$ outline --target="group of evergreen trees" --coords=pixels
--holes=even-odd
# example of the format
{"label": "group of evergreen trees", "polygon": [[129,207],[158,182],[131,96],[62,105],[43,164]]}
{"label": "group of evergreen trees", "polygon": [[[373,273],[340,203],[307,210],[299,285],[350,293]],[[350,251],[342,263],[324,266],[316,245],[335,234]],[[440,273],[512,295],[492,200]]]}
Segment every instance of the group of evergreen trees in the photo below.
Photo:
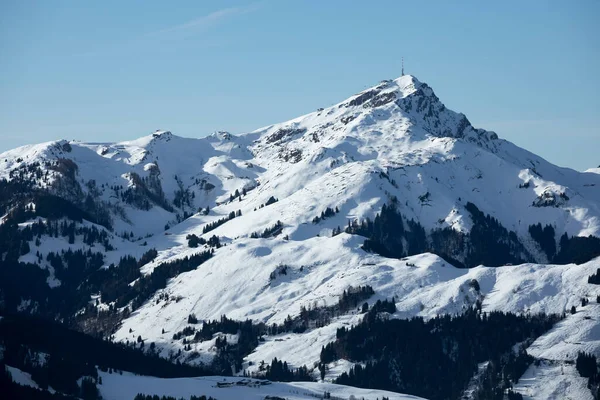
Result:
{"label": "group of evergreen trees", "polygon": [[[370,298],[375,293],[370,285],[355,287],[350,287],[342,293],[337,303],[329,306],[319,306],[315,303],[308,307],[301,306],[299,315],[293,317],[288,315],[282,324],[272,324],[266,327],[266,332],[271,335],[291,332],[298,333],[302,333],[310,329],[319,328],[328,325],[333,318],[346,314],[351,309],[355,308],[362,312],[367,312],[369,304],[365,303],[359,308],[360,303]],[[372,306],[381,311],[395,312],[395,305],[391,305],[386,301],[383,302],[379,300]]]}
{"label": "group of evergreen trees", "polygon": [[[125,314],[138,307],[158,289],[165,286],[167,280],[177,274],[194,268],[211,256],[213,252],[205,252],[190,258],[159,266],[148,276],[142,276],[139,271],[140,266],[150,261],[147,254],[156,254],[155,250],[149,251],[139,262],[132,257],[123,257],[115,267],[103,268],[104,258],[101,253],[90,250],[71,250],[42,254],[35,248],[40,245],[43,236],[65,237],[72,245],[78,236],[89,246],[99,243],[107,250],[113,250],[108,231],[94,226],[85,226],[75,223],[86,219],[110,227],[110,223],[96,219],[101,213],[91,213],[67,200],[36,190],[27,179],[40,172],[31,166],[19,170],[10,181],[0,180],[0,208],[6,210],[9,215],[0,227],[0,256],[3,260],[0,270],[0,290],[3,298],[2,309],[13,312],[22,304],[28,304],[28,311],[34,310],[37,314],[63,320],[67,325],[98,334],[109,331],[123,318],[116,310],[126,306]],[[101,293],[99,301],[106,303],[116,302],[106,311],[98,311],[94,304],[89,303],[90,296]],[[45,261],[51,266],[55,277],[61,283],[56,288],[48,286],[49,270],[38,267]],[[214,235],[207,241],[190,237],[191,244],[206,244],[211,247],[220,247],[219,239]],[[36,264],[19,262],[20,256],[32,252],[36,253]],[[77,166],[64,162],[56,167],[68,174]],[[39,216],[47,218],[21,227],[17,224]],[[94,181],[88,183],[88,190],[96,190]],[[12,202],[19,195],[22,200],[15,206]],[[95,202],[91,201],[88,208],[95,208]],[[228,218],[234,218],[237,213],[231,213]],[[153,183],[140,180],[145,185]],[[29,201],[36,206],[25,205]],[[129,285],[137,280],[136,285]]]}
{"label": "group of evergreen trees", "polygon": [[211,231],[231,220],[242,215],[241,210],[236,211],[238,212],[231,211],[228,216],[209,223],[204,226],[203,229],[203,234]]}
{"label": "group of evergreen trees", "polygon": [[[0,291],[3,297],[2,308],[9,311],[16,311],[22,301],[29,302],[31,309],[35,309],[37,314],[63,318],[67,321],[71,321],[75,312],[86,306],[92,293],[81,286],[91,274],[95,273],[105,263],[102,253],[79,249],[47,253],[44,260],[53,268],[55,277],[60,280],[60,286],[52,288],[48,285],[49,271],[39,266],[44,261],[41,253],[36,251],[36,264],[19,262],[19,253],[9,247],[17,244],[21,247],[40,234],[58,233],[61,229],[59,224],[38,222],[34,223],[23,229],[19,229],[11,220],[8,223],[0,225],[0,255],[4,255],[4,260],[0,266]],[[68,224],[63,224],[62,228],[70,229]]]}
{"label": "group of evergreen trees", "polygon": [[531,236],[540,246],[542,250],[548,256],[548,260],[552,260],[556,253],[555,229],[550,225],[546,225],[543,229],[541,223],[537,223],[539,224],[530,225],[528,230]]}
{"label": "group of evergreen trees", "polygon": [[[189,188],[185,188],[183,183],[180,178],[176,174],[175,178],[178,187],[174,194],[173,204],[177,207],[182,208],[186,206],[193,208],[194,206],[195,192],[190,190]],[[187,218],[185,215],[186,214],[184,211],[184,219]]]}
{"label": "group of evergreen trees", "polygon": [[272,227],[266,228],[262,233],[258,232],[255,232],[251,233],[250,237],[253,238],[267,238],[279,235],[282,231],[283,227],[283,223],[282,222],[278,220]]}
{"label": "group of evergreen trees", "polygon": [[[396,208],[397,199],[393,199],[391,204],[382,206],[381,212],[376,215],[374,220],[366,219],[359,223],[357,221],[349,222],[346,232],[367,237],[362,247],[367,251],[374,252],[386,257],[397,258],[428,252],[435,253],[458,267],[473,267],[478,265],[497,266],[534,261],[522,244],[514,231],[509,231],[495,218],[480,211],[475,204],[468,202],[465,207],[471,216],[474,225],[469,233],[458,232],[450,228],[436,229],[427,232],[418,221],[406,219]],[[543,227],[539,224],[529,226],[530,234],[548,256],[549,261],[559,263],[582,263],[600,255],[600,239],[595,237],[569,237],[566,233],[561,237],[558,249],[555,242],[555,232],[553,227],[549,225]]]}
{"label": "group of evergreen trees", "polygon": [[515,232],[507,230],[497,219],[480,211],[474,203],[468,202],[465,207],[470,214],[473,221],[473,225],[468,237],[468,253],[465,262],[466,266],[474,266],[482,264],[489,266],[494,266],[503,265],[511,263],[516,264],[528,261],[530,257],[518,238]]}
{"label": "group of evergreen trees", "polygon": [[600,268],[598,268],[596,272],[588,277],[588,282],[589,284],[593,284],[600,285]]}
{"label": "group of evergreen trees", "polygon": [[548,257],[548,261],[556,263],[568,263],[573,262],[579,264],[586,262],[600,255],[600,238],[591,236],[585,237],[569,237],[566,232],[560,237],[558,250],[556,245],[555,230],[550,224],[542,228],[542,225],[540,223],[529,226],[529,232],[533,239],[537,242]]}
{"label": "group of evergreen trees", "polygon": [[339,209],[336,206],[335,210],[329,207],[328,207],[323,211],[321,212],[320,216],[317,216],[313,218],[312,222],[313,224],[317,224],[321,221],[334,216],[335,214],[339,213]]}
{"label": "group of evergreen trees", "polygon": [[246,196],[247,192],[245,188],[243,188],[241,193],[237,188],[234,193],[230,195],[229,201],[233,203],[234,199],[239,198],[240,201],[242,201],[242,196]]}
{"label": "group of evergreen trees", "polygon": [[578,352],[576,360],[576,368],[580,376],[588,379],[588,388],[591,390],[594,397],[596,399],[600,398],[600,367],[597,360],[596,356],[592,354],[588,354],[584,352]]}
{"label": "group of evergreen trees", "polygon": [[207,245],[211,247],[218,248],[222,247],[218,236],[214,235],[210,237],[208,241],[194,234],[189,234],[185,237],[188,241],[188,246],[191,248],[196,248],[200,245]]}
{"label": "group of evergreen trees", "polygon": [[552,262],[561,264],[574,263],[579,264],[584,263],[600,255],[600,238],[592,236],[584,237],[577,236],[569,237],[567,233],[564,233],[559,240],[559,250]]}
{"label": "group of evergreen trees", "polygon": [[140,276],[137,280],[135,284],[131,286],[133,292],[126,297],[132,297],[132,308],[136,309],[152,296],[157,290],[165,288],[168,280],[184,272],[193,270],[213,256],[214,250],[210,249],[190,256],[168,262],[162,263],[153,269],[152,274]]}
{"label": "group of evergreen trees", "polygon": [[[76,236],[82,236],[83,242],[89,246],[92,246],[97,243],[101,244],[106,251],[113,250],[107,230],[101,230],[94,226],[89,227],[85,226],[77,226],[75,222],[52,220],[44,221],[40,219],[20,228],[17,224],[20,218],[9,218],[0,228],[0,254],[5,254],[4,260],[8,262],[17,262],[19,257],[32,251],[32,247],[29,243],[34,242],[34,249],[41,244],[41,240],[44,235],[57,238],[60,237],[67,237],[69,243],[73,245]],[[28,217],[35,218],[34,213]]]}
{"label": "group of evergreen trees", "polygon": [[[25,385],[21,385],[13,381],[13,378],[11,374],[6,368],[4,362],[0,359],[0,393],[2,393],[3,398],[14,400],[76,400],[79,398],[58,393],[52,393],[46,390],[39,389]],[[81,395],[80,399],[88,400]]]}
{"label": "group of evergreen trees", "polygon": [[375,294],[375,293],[372,287],[368,285],[364,285],[366,286],[350,287],[346,290],[344,290],[338,302],[338,305],[340,312],[344,313],[353,308],[355,308],[359,305],[361,301],[365,301]]}
{"label": "group of evergreen trees", "polygon": [[[50,287],[47,283],[49,271],[31,263],[20,262],[19,257],[24,253],[31,251],[28,242],[38,239],[43,235],[66,235],[81,234],[90,241],[107,239],[97,228],[77,227],[72,223],[51,220],[47,222],[38,221],[20,229],[14,219],[10,219],[0,226],[0,254],[5,258],[0,268],[0,291],[3,297],[2,308],[6,311],[16,311],[23,301],[29,301],[30,311],[34,310],[39,315],[63,320],[67,325],[98,334],[110,331],[124,316],[116,310],[129,305],[124,312],[131,312],[147,300],[159,289],[166,287],[167,280],[181,273],[195,268],[212,256],[212,249],[195,255],[171,262],[158,265],[150,275],[142,275],[139,270],[141,266],[153,260],[157,254],[156,250],[152,249],[145,253],[139,261],[130,256],[122,257],[118,264],[103,268],[104,258],[101,252],[85,251],[81,249],[47,253],[44,260],[53,268],[55,277],[60,281],[60,286]],[[90,297],[100,292],[100,300],[107,304],[114,302],[107,311],[99,312],[94,305],[89,302]],[[220,243],[217,237],[213,237],[205,243],[212,247],[219,247]],[[44,261],[40,253],[36,252],[37,260],[40,264]],[[136,285],[129,285],[135,281]]]}
{"label": "group of evergreen trees", "polygon": [[271,380],[276,381],[288,382],[295,381],[312,381],[314,380],[310,374],[306,366],[302,366],[296,369],[291,369],[285,361],[281,361],[274,357],[270,365],[266,365],[264,373],[259,374],[258,376]]}
{"label": "group of evergreen trees", "polygon": [[519,378],[530,361],[523,350],[511,355],[515,344],[534,339],[548,330],[560,318],[555,316],[536,315],[522,316],[502,312],[482,313],[472,309],[458,316],[439,316],[427,321],[421,318],[405,320],[395,319],[383,319],[377,316],[378,311],[374,306],[367,314],[361,324],[350,329],[342,328],[338,329],[336,341],[322,348],[321,361],[324,365],[336,359],[342,358],[358,363],[348,373],[344,373],[337,379],[337,383],[367,388],[372,388],[402,392],[432,399],[458,399],[481,362],[489,361],[493,367],[487,380],[487,387],[479,388],[487,393],[483,398],[502,399],[501,393]]}
{"label": "group of evergreen trees", "polygon": [[174,210],[167,199],[162,188],[161,183],[157,176],[152,174],[142,177],[138,174],[134,172],[131,172],[128,174],[132,184],[128,186],[125,190],[121,192],[121,200],[126,203],[143,210],[150,210],[153,206],[155,204],[172,213]]}
{"label": "group of evergreen trees", "polygon": [[[272,196],[270,196],[268,200],[263,204],[262,204],[257,208],[261,209],[265,207],[275,203],[278,202],[278,199]],[[255,207],[254,211],[258,210]]]}
{"label": "group of evergreen trees", "polygon": [[[106,208],[106,205],[90,196],[85,196],[78,181],[74,177],[78,166],[70,159],[59,159],[52,162],[46,162],[44,171],[39,162],[24,164],[10,171],[10,179],[0,178],[0,215],[10,214],[8,216],[18,222],[37,216],[53,219],[65,217],[71,220],[80,222],[84,219],[104,226],[110,229],[111,225],[111,219]],[[69,192],[72,202],[36,187],[36,182],[41,182],[59,192]],[[62,174],[58,177],[54,176],[53,180],[48,179],[50,169]],[[26,210],[26,204],[35,204],[35,209]]]}
{"label": "group of evergreen trees", "polygon": [[[4,314],[0,320],[0,343],[3,348],[3,362],[31,374],[33,380],[42,388],[50,387],[64,394],[89,399],[96,398],[92,395],[97,392],[92,388],[101,382],[97,373],[96,366],[105,371],[114,369],[130,371],[139,374],[166,378],[211,375],[212,371],[199,367],[171,363],[165,359],[121,344],[99,339],[68,329],[61,324],[30,316],[19,314]],[[45,361],[40,362],[41,353],[45,353]],[[90,377],[79,384],[78,380],[82,377]]]}
{"label": "group of evergreen trees", "polygon": [[198,324],[198,320],[192,313],[188,318],[188,326],[173,335],[173,340],[182,340],[186,346],[186,350],[191,350],[190,343],[212,340],[216,334],[225,334],[238,335],[237,342],[233,343],[227,342],[226,338],[217,337],[216,348],[217,346],[217,354],[211,368],[215,373],[220,374],[229,375],[232,367],[236,370],[241,370],[243,358],[252,352],[257,347],[262,336],[266,334],[267,330],[265,325],[261,323],[254,323],[250,320],[242,321],[238,321],[222,316],[219,320],[205,321],[200,329],[196,329],[193,325]]}

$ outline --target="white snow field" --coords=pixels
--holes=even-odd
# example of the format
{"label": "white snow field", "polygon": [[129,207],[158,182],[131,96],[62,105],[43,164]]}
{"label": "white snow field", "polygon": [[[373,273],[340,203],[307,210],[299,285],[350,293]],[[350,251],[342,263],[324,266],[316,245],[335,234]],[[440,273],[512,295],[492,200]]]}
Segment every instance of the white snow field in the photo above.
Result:
{"label": "white snow field", "polygon": [[[98,386],[101,395],[104,400],[131,400],[139,393],[148,395],[169,396],[177,398],[188,398],[193,395],[199,396],[204,395],[213,397],[219,400],[236,400],[240,399],[249,400],[263,400],[267,396],[278,396],[290,400],[296,400],[320,398],[326,392],[330,393],[333,399],[348,399],[352,396],[358,399],[371,400],[381,399],[385,396],[391,400],[418,400],[423,398],[386,391],[357,388],[323,382],[292,382],[288,383],[263,381],[254,379],[216,376],[168,379],[136,375],[128,372],[112,373],[97,371],[102,381]],[[31,378],[31,375],[11,366],[6,366],[14,382],[24,386],[40,388]],[[53,392],[52,388],[48,389]]]}
{"label": "white snow field", "polygon": [[[198,396],[202,395],[211,396],[219,400],[262,400],[269,396],[276,396],[291,400],[298,400],[319,398],[326,392],[331,393],[332,398],[348,399],[352,396],[358,399],[374,400],[386,397],[392,400],[417,400],[422,398],[414,396],[379,390],[363,389],[328,383],[301,382],[281,383],[276,382],[266,385],[257,385],[257,380],[215,376],[191,378],[163,379],[144,376],[138,376],[127,373],[119,374],[115,373],[111,374],[100,372],[103,381],[102,385],[98,385],[101,394],[105,400],[131,400],[139,393],[163,396],[166,395],[178,398],[188,398],[192,395]],[[231,387],[217,387],[217,383],[222,383],[233,382]],[[244,381],[244,385],[234,384],[240,381]]]}
{"label": "white snow field", "polygon": [[525,400],[593,400],[592,392],[587,388],[587,378],[580,377],[574,365],[565,363],[557,362],[541,361],[539,365],[533,365],[528,369],[513,390],[522,394]]}
{"label": "white snow field", "polygon": [[570,315],[545,334],[540,337],[527,349],[528,353],[536,358],[536,363],[531,365],[515,387],[515,391],[521,393],[525,399],[555,399],[592,400],[593,396],[587,386],[587,378],[580,377],[575,367],[574,360],[580,351],[600,356],[600,304],[593,302],[583,307],[578,307],[578,313]]}

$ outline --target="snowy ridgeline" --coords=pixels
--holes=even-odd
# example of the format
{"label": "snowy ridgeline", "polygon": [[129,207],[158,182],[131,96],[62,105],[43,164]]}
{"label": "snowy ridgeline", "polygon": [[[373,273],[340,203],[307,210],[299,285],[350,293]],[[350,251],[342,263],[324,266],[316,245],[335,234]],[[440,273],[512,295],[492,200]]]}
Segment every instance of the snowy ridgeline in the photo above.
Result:
{"label": "snowy ridgeline", "polygon": [[[552,165],[543,159],[498,137],[495,133],[473,128],[467,118],[446,108],[427,85],[410,76],[385,82],[328,108],[240,136],[220,132],[201,139],[182,138],[164,130],[136,140],[117,143],[89,143],[58,141],[20,147],[0,154],[0,177],[15,181],[20,179],[73,202],[96,219],[110,225],[114,232],[135,239],[162,232],[201,210],[185,227],[199,227],[241,209],[242,217],[236,224],[226,224],[215,233],[232,238],[263,230],[280,219],[285,225],[284,234],[299,240],[345,225],[348,220],[372,217],[391,196],[398,197],[400,210],[409,219],[416,219],[427,229],[447,227],[460,231],[468,231],[472,225],[464,207],[468,200],[522,238],[528,237],[528,226],[538,223],[552,223],[558,236],[564,233],[583,236],[600,234],[600,176],[591,170],[584,173]],[[339,207],[341,213],[312,228],[304,226],[328,207]],[[272,197],[281,200],[273,206],[261,208]]]}

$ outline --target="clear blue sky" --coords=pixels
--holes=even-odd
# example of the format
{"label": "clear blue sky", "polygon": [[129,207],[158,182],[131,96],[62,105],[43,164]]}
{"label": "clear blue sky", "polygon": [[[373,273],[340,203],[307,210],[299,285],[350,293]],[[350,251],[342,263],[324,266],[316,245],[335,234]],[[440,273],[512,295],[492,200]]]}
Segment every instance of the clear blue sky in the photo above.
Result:
{"label": "clear blue sky", "polygon": [[64,138],[92,141],[117,141],[136,138],[158,129],[168,129],[181,136],[200,137],[219,129],[239,133],[289,119],[331,104],[381,80],[400,76],[401,56],[405,56],[406,72],[431,85],[447,107],[465,113],[475,126],[491,130],[557,164],[582,170],[600,165],[600,0],[491,2],[473,1],[259,1],[255,2],[195,1],[54,1],[2,0],[0,4],[0,151],[28,143]]}

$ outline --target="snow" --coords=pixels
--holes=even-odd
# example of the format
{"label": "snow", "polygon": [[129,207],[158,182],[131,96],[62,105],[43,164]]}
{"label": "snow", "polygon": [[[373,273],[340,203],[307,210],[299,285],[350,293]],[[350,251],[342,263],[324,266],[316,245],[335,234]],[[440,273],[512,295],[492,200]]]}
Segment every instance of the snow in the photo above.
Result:
{"label": "snow", "polygon": [[[446,313],[457,314],[481,300],[485,311],[497,310],[521,313],[563,313],[580,304],[580,297],[588,297],[592,303],[567,318],[529,347],[532,355],[559,363],[571,361],[579,349],[600,354],[596,299],[600,288],[587,284],[587,277],[600,266],[599,258],[581,265],[528,264],[491,268],[456,269],[434,254],[423,254],[396,261],[361,251],[362,238],[345,234],[330,237],[334,229],[374,215],[394,196],[401,214],[417,220],[427,229],[448,227],[466,233],[473,225],[465,205],[469,201],[516,234],[540,264],[549,261],[527,231],[532,223],[552,224],[559,235],[600,236],[600,168],[581,172],[558,167],[486,130],[473,128],[465,116],[447,109],[426,84],[409,75],[371,87],[333,106],[239,136],[220,131],[204,138],[183,138],[162,130],[134,140],[117,143],[90,143],[58,141],[20,147],[0,154],[0,178],[9,179],[11,171],[36,161],[43,165],[67,157],[78,166],[75,178],[84,195],[91,194],[109,207],[113,221],[111,243],[116,250],[105,252],[105,264],[115,263],[126,254],[138,257],[152,247],[159,251],[156,259],[141,268],[146,275],[162,262],[175,260],[203,250],[188,248],[186,235],[218,236],[225,246],[215,251],[214,257],[196,269],[171,279],[166,287],[124,321],[114,337],[122,342],[140,335],[167,355],[183,348],[183,344],[172,340],[173,333],[185,328],[190,312],[202,320],[225,316],[280,324],[288,315],[297,316],[302,306],[333,304],[348,286],[371,285],[377,294],[368,302],[396,297],[396,318],[431,317]],[[334,340],[337,327],[357,324],[362,315],[356,311],[333,320],[330,325],[301,334],[285,334],[267,338],[245,361],[251,371],[260,361],[283,358],[292,366],[315,365],[322,345]],[[155,204],[145,211],[126,203],[113,188],[134,186],[134,174],[159,186],[172,211]],[[31,251],[20,259],[34,262],[36,250],[42,254],[63,249],[89,249],[78,236],[72,245],[63,238],[44,237],[39,248],[30,243]],[[192,344],[191,362],[208,362],[214,353],[213,341]],[[30,178],[39,187],[68,198],[70,194],[53,186],[60,174],[48,169],[49,180]],[[249,239],[251,234],[273,226],[278,220],[283,223],[283,233],[274,239]],[[243,214],[203,235],[204,226],[240,209]],[[540,376],[557,375],[554,366],[530,370],[534,386]],[[330,366],[327,380],[349,368],[352,363],[342,360]],[[179,191],[186,190],[194,197],[190,205],[173,205]],[[314,225],[311,221],[328,207],[340,209],[337,214]],[[281,264],[289,265],[288,273],[270,280],[269,275]],[[247,194],[230,202],[230,194],[247,188]],[[135,241],[124,240],[115,235],[133,231]],[[59,286],[45,260],[41,266],[50,270],[49,285]],[[476,292],[470,283],[476,278],[482,291]],[[179,301],[157,299],[162,292]],[[154,378],[131,377],[132,382],[150,381]],[[261,208],[271,196],[280,201]],[[179,223],[184,212],[195,214]],[[209,215],[195,213],[209,206]]]}
{"label": "snow", "polygon": [[[288,315],[299,315],[301,306],[336,304],[339,295],[350,286],[371,285],[376,293],[368,302],[396,297],[397,318],[420,316],[427,318],[446,313],[457,314],[483,299],[483,311],[496,310],[519,313],[536,313],[540,312],[561,314],[580,304],[580,298],[585,296],[593,302],[600,291],[596,285],[587,284],[587,279],[600,265],[599,259],[580,265],[550,265],[528,264],[490,268],[482,266],[470,269],[457,269],[435,255],[424,254],[400,260],[390,259],[366,253],[360,249],[362,238],[341,233],[333,238],[317,237],[298,242],[275,239],[239,239],[215,252],[215,256],[196,269],[173,278],[163,292],[179,301],[157,301],[159,293],[124,321],[114,337],[118,341],[134,340],[140,333],[146,342],[155,342],[165,355],[183,348],[183,342],[171,340],[173,334],[187,326],[187,316],[192,313],[201,320],[216,319],[223,315],[240,320],[248,318],[267,323],[282,323]],[[285,334],[267,337],[245,361],[249,371],[255,371],[260,361],[270,362],[274,357],[282,358],[295,367],[306,365],[311,369],[318,360],[321,347],[334,340],[337,328],[357,324],[362,316],[354,312],[331,321],[329,325],[300,334]],[[564,335],[572,335],[572,329],[588,326],[591,332],[580,338],[586,351],[600,352],[597,318],[585,320],[586,312],[593,316],[596,304],[589,303],[581,312],[569,317],[557,326],[567,325]],[[288,266],[288,273],[270,280],[270,274],[281,264]],[[543,349],[558,351],[557,338],[547,343],[541,342]],[[208,346],[203,343],[194,343],[191,350],[202,353]],[[478,281],[482,292],[477,293],[470,284],[474,278]],[[580,319],[586,323],[572,323]],[[570,349],[570,360],[574,353]],[[531,348],[536,349],[537,341]]]}
{"label": "snow", "polygon": [[[301,382],[283,383],[274,382],[263,386],[258,385],[236,386],[218,388],[216,383],[235,382],[241,381],[243,379],[216,376],[188,378],[165,379],[143,376],[138,376],[125,372],[121,375],[116,373],[110,374],[99,371],[103,383],[99,385],[100,393],[105,400],[131,400],[139,393],[162,396],[166,395],[178,398],[188,398],[192,395],[198,396],[202,395],[211,396],[220,400],[263,400],[267,396],[279,396],[290,400],[313,399],[318,396],[322,396],[325,390],[338,398],[347,399],[353,396],[367,400],[380,399],[385,396],[392,400],[419,400],[419,397],[378,390],[364,389],[326,383]],[[249,379],[244,380],[250,383],[257,381]]]}
{"label": "snow", "polygon": [[5,367],[11,375],[13,382],[25,386],[29,386],[35,388],[39,388],[36,382],[31,378],[31,374],[24,372],[17,368],[6,365]]}
{"label": "snow", "polygon": [[584,352],[593,354],[600,358],[600,326],[599,322],[600,314],[600,305],[593,300],[584,307],[577,307],[578,310],[576,314],[570,315],[564,320],[555,325],[552,330],[539,338],[528,348],[527,352],[537,358],[557,361],[574,360],[579,352]]}
{"label": "snow", "polygon": [[513,389],[515,391],[523,395],[524,400],[593,400],[592,392],[587,387],[587,378],[580,377],[575,367],[572,363],[562,363],[543,361],[538,366],[534,365],[530,366]]}
{"label": "snow", "polygon": [[[417,218],[427,228],[449,226],[464,232],[471,226],[463,204],[468,200],[522,237],[527,237],[527,228],[532,223],[552,221],[557,231],[583,236],[600,234],[600,176],[592,171],[584,173],[557,167],[533,154],[497,137],[495,133],[473,128],[464,115],[446,109],[429,87],[408,75],[372,87],[331,107],[239,136],[221,132],[200,139],[179,137],[168,131],[159,131],[135,140],[113,143],[90,143],[58,141],[20,147],[0,154],[0,177],[9,178],[9,172],[20,165],[69,158],[78,165],[77,178],[86,194],[86,182],[94,181],[99,191],[99,198],[124,212],[113,212],[114,232],[133,231],[136,238],[161,233],[167,223],[172,226],[177,222],[176,216],[210,206],[218,216],[241,209],[245,217],[240,222],[221,229],[218,233],[230,237],[247,235],[280,219],[291,227],[287,230],[299,240],[316,234],[321,230],[298,228],[303,222],[311,221],[310,210],[319,213],[328,206],[339,206],[342,212],[336,219],[324,222],[319,228],[332,229],[350,219],[372,217],[390,196],[398,197],[402,212],[410,218]],[[137,209],[123,202],[110,187],[130,185],[131,172],[143,177],[156,176],[167,200],[172,203],[180,187],[194,194],[193,205],[178,207],[171,213],[156,205],[147,211]],[[539,195],[556,196],[564,193],[570,198],[554,207],[532,207],[533,203]],[[254,187],[261,184],[240,202],[228,203],[229,195],[237,189]],[[246,218],[271,196],[278,198],[282,202]],[[353,105],[357,98],[375,92],[375,97],[363,103]],[[51,171],[50,183],[35,180],[42,187],[50,186],[57,173]],[[294,151],[302,151],[298,160],[285,158]],[[425,204],[418,198],[428,192],[431,200]],[[390,102],[372,103],[377,99],[389,98]],[[382,172],[389,175],[389,181],[378,176]],[[206,191],[205,182],[215,187]],[[529,188],[518,187],[528,181]]]}
{"label": "snow", "polygon": [[[133,255],[139,258],[148,249],[132,243],[121,238],[109,231],[105,227],[83,220],[80,222],[74,222],[76,229],[83,227],[91,228],[94,227],[101,231],[107,231],[108,235],[108,240],[115,250],[111,251],[106,251],[103,245],[98,243],[94,243],[90,245],[83,243],[83,235],[75,235],[73,244],[68,242],[68,237],[61,236],[57,237],[43,235],[38,247],[35,239],[29,242],[30,252],[19,257],[20,262],[37,264],[42,268],[48,270],[49,274],[47,281],[48,285],[53,288],[61,285],[61,282],[54,276],[54,269],[46,258],[49,252],[58,253],[69,250],[75,251],[79,250],[86,251],[99,252],[103,254],[106,266],[118,263],[120,258],[125,255]],[[35,222],[41,221],[45,222],[47,219],[38,217],[19,224],[20,229],[31,225]],[[63,222],[70,223],[74,221],[66,220],[58,220],[59,225]],[[38,252],[40,257],[37,256]]]}
{"label": "snow", "polygon": [[600,167],[596,168],[591,168],[585,171],[587,173],[593,173],[600,174]]}
{"label": "snow", "polygon": [[[274,357],[283,360],[293,367],[299,367],[305,365],[312,370],[313,377],[316,379],[320,378],[319,370],[313,368],[319,361],[322,347],[335,340],[337,329],[343,326],[349,327],[358,324],[361,319],[358,315],[349,317],[342,317],[334,322],[324,327],[311,330],[302,334],[290,333],[273,336],[267,336],[265,342],[260,344],[256,351],[246,357],[244,367],[250,372],[257,372],[260,363],[263,361],[268,365]],[[342,374],[341,373],[349,371],[353,364],[346,360],[342,360],[328,365],[329,370],[325,380],[332,380]],[[251,362],[251,366],[247,365]]]}

